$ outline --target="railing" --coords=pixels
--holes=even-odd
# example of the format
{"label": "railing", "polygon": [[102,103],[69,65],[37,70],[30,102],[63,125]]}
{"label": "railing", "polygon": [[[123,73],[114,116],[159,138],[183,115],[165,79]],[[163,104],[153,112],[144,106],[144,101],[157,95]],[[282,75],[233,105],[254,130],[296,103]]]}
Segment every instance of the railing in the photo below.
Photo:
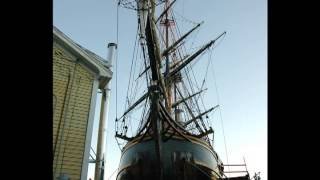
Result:
{"label": "railing", "polygon": [[241,177],[248,177],[248,180],[249,180],[249,173],[247,169],[247,166],[244,159],[244,164],[224,164],[223,167],[227,166],[230,167],[228,166],[237,167],[245,167],[245,170],[239,170],[229,171],[231,170],[227,171],[223,171],[224,177],[226,177],[226,179],[232,178],[236,178],[235,177],[231,177],[226,175],[226,174],[241,173],[247,173],[243,176],[238,176]]}
{"label": "railing", "polygon": [[224,171],[224,173],[244,173],[244,172],[248,173],[247,169],[246,165],[247,164],[225,164],[222,166],[244,166],[246,169],[245,171]]}

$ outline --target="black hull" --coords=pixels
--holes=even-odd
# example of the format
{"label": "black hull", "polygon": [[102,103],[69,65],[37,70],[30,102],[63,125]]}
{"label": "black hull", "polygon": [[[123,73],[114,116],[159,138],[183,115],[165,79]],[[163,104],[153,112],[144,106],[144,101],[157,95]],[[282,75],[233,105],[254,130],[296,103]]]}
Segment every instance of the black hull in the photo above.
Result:
{"label": "black hull", "polygon": [[[195,180],[202,179],[200,180],[218,179],[220,172],[218,166],[221,162],[214,150],[203,141],[197,138],[193,138],[192,142],[176,137],[174,137],[162,143],[162,155],[163,179],[166,180]],[[158,172],[158,165],[156,160],[155,145],[155,141],[151,139],[140,142],[134,141],[129,142],[123,150],[118,173],[117,180],[155,180],[159,179]]]}

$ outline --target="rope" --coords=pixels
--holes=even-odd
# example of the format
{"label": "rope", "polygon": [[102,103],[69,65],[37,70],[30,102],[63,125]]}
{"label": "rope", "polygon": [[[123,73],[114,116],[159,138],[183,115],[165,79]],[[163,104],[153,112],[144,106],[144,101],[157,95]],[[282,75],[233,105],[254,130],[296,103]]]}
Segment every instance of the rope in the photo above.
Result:
{"label": "rope", "polygon": [[[135,58],[135,54],[137,42],[138,36],[138,30],[137,30],[135,42],[134,46],[133,55],[131,63],[131,66],[129,76],[129,81],[127,89],[127,94],[126,96],[127,100],[127,104],[129,108],[130,105],[129,94],[129,90],[131,86],[132,73],[133,63]],[[131,92],[130,95],[132,94]]]}
{"label": "rope", "polygon": [[117,116],[118,114],[118,102],[117,104],[118,100],[117,99],[118,95],[118,91],[117,89],[118,83],[117,78],[118,80],[118,56],[119,52],[118,54],[119,50],[119,12],[120,0],[118,1],[117,10],[117,16],[116,31],[116,42],[118,47],[117,48],[118,50],[116,52],[116,65],[115,69],[116,73],[116,108],[115,106],[116,112],[116,118],[119,116]]}
{"label": "rope", "polygon": [[[219,106],[220,111],[219,112],[220,116],[220,120],[222,128],[222,132],[223,136],[225,149],[227,164],[229,164],[228,158],[228,154],[226,142],[226,137],[225,135],[223,122],[222,117],[222,113],[221,106]],[[216,79],[214,69],[214,67],[212,67],[213,81],[214,79],[216,93],[217,95],[217,101],[219,105],[220,103],[220,102],[218,90]],[[228,169],[229,171],[229,166]]]}
{"label": "rope", "polygon": [[[197,63],[197,61],[193,63],[188,67],[186,67],[184,71],[186,75],[188,83],[192,93],[196,92],[195,91],[194,87],[198,89],[199,91],[199,85],[197,82],[196,77],[195,79],[195,74],[192,67],[193,66]],[[204,104],[202,95],[200,95],[196,101],[191,100],[191,108],[194,107],[200,114],[200,109],[198,101],[200,99],[204,108],[206,109]],[[203,128],[207,129],[206,128],[206,126],[202,119],[202,117],[200,120],[202,124]],[[180,32],[178,25],[177,27],[176,25],[176,30],[179,35]],[[179,16],[179,13],[176,13],[177,12],[173,13],[172,12],[173,19],[177,19],[174,16],[175,13],[178,14]],[[186,52],[186,48],[185,45],[182,45],[182,50],[183,48]],[[201,54],[198,58],[199,59],[205,54]],[[208,119],[206,119],[206,124],[209,125]],[[193,79],[190,78],[189,75],[191,72],[191,75]],[[207,66],[206,75],[207,76],[208,67]],[[196,35],[197,35],[199,31],[197,29],[196,33],[197,31]],[[203,87],[203,83],[200,89],[200,91]],[[192,48],[194,42],[191,45]],[[192,23],[195,24],[199,24],[197,23]],[[187,93],[188,94],[189,94],[188,90]],[[196,37],[195,35],[194,38]]]}
{"label": "rope", "polygon": [[111,179],[115,172],[117,172],[118,168],[116,168],[113,172],[109,177],[109,178],[106,179],[110,180]]}
{"label": "rope", "polygon": [[[218,42],[218,44],[214,46],[210,49],[209,50],[209,54],[208,63],[206,69],[205,75],[203,79],[202,85],[201,86],[201,90],[202,90],[206,81],[208,71],[209,67],[211,64],[212,55],[213,49],[217,47],[219,44],[220,46],[220,44],[225,37],[225,35],[224,35],[222,40]],[[201,100],[204,107],[203,98],[202,100],[202,95],[200,95]],[[221,114],[221,110],[220,113],[220,117],[222,117]],[[214,140],[215,139],[212,139],[212,144]],[[214,79],[215,83],[217,82]],[[211,126],[213,125],[211,122]],[[207,123],[209,124],[208,120]],[[219,100],[218,103],[219,105]],[[217,89],[217,86],[216,87]],[[223,134],[224,136],[224,133]]]}
{"label": "rope", "polygon": [[[140,84],[139,82],[141,81],[136,81],[134,89],[133,86],[134,81],[132,80],[131,85],[132,83],[130,91],[130,97],[131,101],[135,99],[137,95],[138,88],[140,88]],[[133,57],[134,64],[133,62],[132,66],[133,64],[133,71],[132,75],[133,75],[132,79],[134,79],[134,77],[136,73],[137,65],[137,61],[139,52],[139,48],[135,48],[137,47],[135,46]],[[136,36],[138,39],[138,29],[139,31],[138,27],[137,30]],[[142,69],[141,66],[140,69]],[[137,42],[138,44],[138,41]]]}
{"label": "rope", "polygon": [[189,19],[186,18],[175,10],[173,12],[179,16],[181,21],[187,22],[194,25],[197,25],[198,23]]}
{"label": "rope", "polygon": [[[115,106],[116,112],[116,118],[115,127],[117,133],[118,131],[118,120],[117,115],[118,115],[117,111],[118,107],[117,98],[117,80],[118,74],[117,76],[118,71],[117,70],[118,64],[118,60],[119,44],[119,12],[120,0],[119,0],[117,5],[116,20],[117,18],[116,27],[116,42],[118,47],[117,48],[118,50],[116,52],[116,108]],[[121,150],[120,143],[119,143],[117,138],[114,139],[117,141],[118,146],[121,152]]]}
{"label": "rope", "polygon": [[201,84],[201,89],[202,89],[205,83],[205,81],[207,77],[208,70],[211,62],[212,51],[213,50],[209,51],[209,55],[208,62],[206,69],[205,75],[203,79],[202,86]]}
{"label": "rope", "polygon": [[148,103],[148,98],[146,98],[144,105],[143,112],[142,112],[141,116],[140,120],[141,119],[140,123],[137,129],[137,132],[135,133],[138,133],[142,127],[143,121],[144,120],[147,109],[146,108],[148,104],[147,101]]}

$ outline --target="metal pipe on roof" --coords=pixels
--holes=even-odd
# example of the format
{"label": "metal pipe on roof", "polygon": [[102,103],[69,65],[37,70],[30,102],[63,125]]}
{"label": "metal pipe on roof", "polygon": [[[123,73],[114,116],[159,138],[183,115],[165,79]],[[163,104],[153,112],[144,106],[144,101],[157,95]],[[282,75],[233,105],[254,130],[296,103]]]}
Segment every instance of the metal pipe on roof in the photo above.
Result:
{"label": "metal pipe on roof", "polygon": [[[99,180],[103,177],[107,177],[102,174],[103,173],[107,172],[102,169],[106,166],[105,159],[104,157],[103,159],[106,149],[106,137],[107,121],[109,106],[110,93],[111,81],[102,89],[101,105],[100,114],[100,115],[97,146],[96,159],[95,174],[95,178],[93,179]],[[112,63],[114,58],[115,53],[114,53],[117,48],[117,44],[115,43],[110,43],[109,42],[108,47],[107,62],[108,60],[111,67]]]}
{"label": "metal pipe on roof", "polygon": [[114,53],[117,48],[117,44],[115,43],[109,43],[108,46],[107,62],[108,60],[109,62],[109,63],[112,67],[114,57],[115,55],[115,53]]}

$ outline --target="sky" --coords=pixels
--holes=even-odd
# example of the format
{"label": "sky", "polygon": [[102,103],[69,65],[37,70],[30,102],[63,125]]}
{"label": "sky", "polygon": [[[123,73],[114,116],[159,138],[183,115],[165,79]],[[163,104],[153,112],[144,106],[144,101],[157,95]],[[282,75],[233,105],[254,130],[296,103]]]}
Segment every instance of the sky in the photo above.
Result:
{"label": "sky", "polygon": [[[187,19],[196,22],[205,21],[198,33],[193,39],[196,45],[201,45],[215,38],[222,32],[227,31],[226,35],[221,43],[213,49],[211,58],[205,54],[195,65],[194,70],[202,80],[203,75],[201,70],[207,65],[208,60],[212,60],[207,77],[208,93],[205,94],[204,103],[213,106],[219,102],[220,109],[209,116],[215,131],[215,140],[214,147],[225,165],[228,157],[228,164],[238,164],[243,163],[244,157],[251,177],[255,172],[261,172],[261,179],[267,179],[267,0],[177,0],[174,6],[175,11]],[[117,0],[53,0],[53,24],[69,37],[82,46],[105,58],[107,57],[107,43],[117,41]],[[116,117],[115,111],[116,107],[115,76],[118,75],[117,99],[118,117],[124,110],[125,98],[127,87],[137,24],[136,13],[130,9],[119,8],[118,68],[118,73],[114,72],[114,77],[111,84],[110,108],[106,132],[107,136],[106,155],[106,179],[116,179],[116,170],[119,164],[121,154],[115,140],[114,121]],[[92,147],[96,149],[98,122],[100,107],[100,93],[97,97]],[[178,25],[182,32],[187,32],[192,26],[187,23]],[[88,177],[94,177],[94,165],[89,165]],[[225,141],[224,141],[222,128],[224,131]],[[225,143],[227,148],[227,155],[226,157]]]}

